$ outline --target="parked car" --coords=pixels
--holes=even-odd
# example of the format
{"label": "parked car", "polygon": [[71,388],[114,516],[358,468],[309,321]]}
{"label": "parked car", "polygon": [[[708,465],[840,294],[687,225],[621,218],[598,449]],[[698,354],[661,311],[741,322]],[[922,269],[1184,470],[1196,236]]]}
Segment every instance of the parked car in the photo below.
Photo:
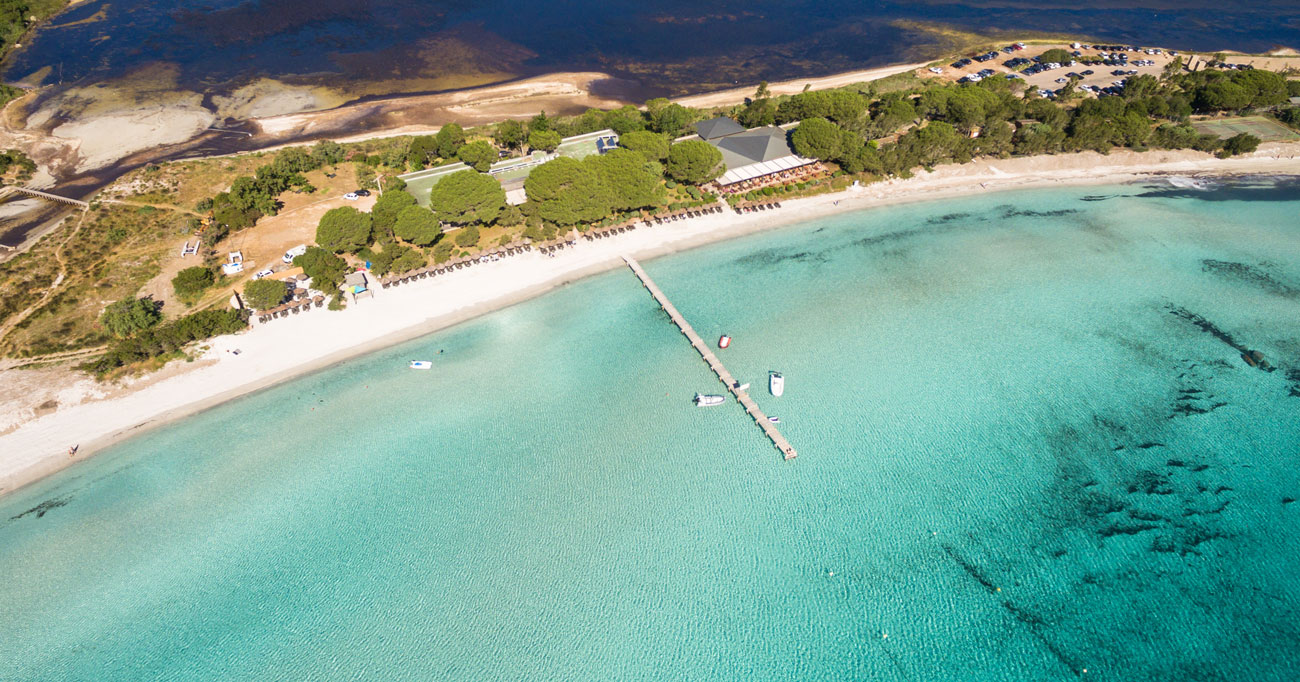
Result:
{"label": "parked car", "polygon": [[343,199],[350,201],[357,201],[360,197],[354,192],[350,192],[343,195]]}
{"label": "parked car", "polygon": [[933,73],[940,74],[943,72],[942,68],[938,67],[930,67],[928,70]]}
{"label": "parked car", "polygon": [[364,189],[359,189],[354,192],[358,197],[367,197],[371,195],[371,191]]}
{"label": "parked car", "polygon": [[264,269],[257,272],[253,275],[253,279],[256,280],[271,276],[274,272],[270,269]]}

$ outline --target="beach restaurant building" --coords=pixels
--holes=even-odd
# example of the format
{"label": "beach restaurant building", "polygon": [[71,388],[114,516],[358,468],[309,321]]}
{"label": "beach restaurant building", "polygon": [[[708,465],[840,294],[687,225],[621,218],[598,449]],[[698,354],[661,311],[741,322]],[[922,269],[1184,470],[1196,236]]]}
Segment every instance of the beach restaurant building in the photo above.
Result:
{"label": "beach restaurant building", "polygon": [[791,148],[787,140],[787,131],[777,126],[767,126],[748,130],[730,118],[720,117],[696,123],[695,127],[698,137],[719,149],[722,154],[727,171],[715,181],[719,187],[724,188],[744,182],[765,178],[816,163],[815,159],[808,159],[798,156]]}

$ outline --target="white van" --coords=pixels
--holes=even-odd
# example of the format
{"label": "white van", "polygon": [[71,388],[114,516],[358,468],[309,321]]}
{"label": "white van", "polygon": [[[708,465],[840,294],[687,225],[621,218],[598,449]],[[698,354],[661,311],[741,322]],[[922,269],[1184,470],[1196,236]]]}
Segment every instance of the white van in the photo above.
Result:
{"label": "white van", "polygon": [[298,256],[304,255],[308,247],[304,244],[296,246],[289,250],[283,255],[282,260],[285,264],[292,264],[294,259]]}

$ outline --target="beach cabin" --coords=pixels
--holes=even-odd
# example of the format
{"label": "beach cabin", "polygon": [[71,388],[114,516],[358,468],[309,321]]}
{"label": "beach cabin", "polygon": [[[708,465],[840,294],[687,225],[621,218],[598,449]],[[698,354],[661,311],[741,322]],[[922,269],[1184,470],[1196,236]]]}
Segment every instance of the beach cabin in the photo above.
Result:
{"label": "beach cabin", "polygon": [[345,294],[354,303],[364,298],[372,297],[373,293],[368,286],[368,279],[365,271],[357,270],[346,275],[342,289]]}

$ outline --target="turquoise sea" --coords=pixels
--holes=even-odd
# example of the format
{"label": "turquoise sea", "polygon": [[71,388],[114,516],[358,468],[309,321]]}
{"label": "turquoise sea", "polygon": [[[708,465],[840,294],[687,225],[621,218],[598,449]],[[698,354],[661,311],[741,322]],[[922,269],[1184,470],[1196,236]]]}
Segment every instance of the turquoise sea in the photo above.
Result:
{"label": "turquoise sea", "polygon": [[[136,438],[0,502],[0,680],[1212,680],[1293,682],[1300,668],[1300,183],[1280,178],[1183,189],[1164,183],[1007,193],[862,211],[642,263],[704,337],[734,336],[722,356],[801,453],[785,463],[735,403],[698,410],[688,400],[720,386],[629,271],[616,270],[460,326],[259,393]],[[769,368],[784,371],[788,389],[779,400],[761,391]],[[437,357],[435,372],[408,372],[407,359]],[[1248,366],[1241,349],[1260,351],[1275,372]]]}

